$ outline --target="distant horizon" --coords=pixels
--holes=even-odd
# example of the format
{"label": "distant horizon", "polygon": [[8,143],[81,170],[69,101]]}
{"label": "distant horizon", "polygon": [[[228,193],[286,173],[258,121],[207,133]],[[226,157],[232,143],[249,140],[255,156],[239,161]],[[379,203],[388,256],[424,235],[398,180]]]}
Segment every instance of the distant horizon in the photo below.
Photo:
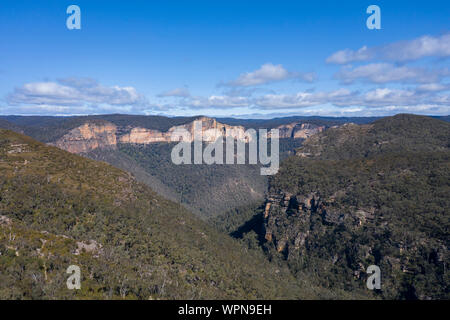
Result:
{"label": "distant horizon", "polygon": [[436,118],[441,118],[450,117],[450,114],[444,115],[429,115],[425,114],[405,113],[400,113],[388,115],[370,116],[319,116],[313,115],[309,116],[299,115],[286,115],[270,117],[260,118],[229,116],[224,117],[222,116],[211,116],[200,114],[195,115],[191,116],[180,116],[160,115],[156,114],[152,115],[135,114],[127,113],[110,113],[108,114],[91,114],[69,115],[32,115],[10,114],[0,114],[0,118],[13,117],[43,117],[66,118],[74,117],[109,116],[129,116],[152,117],[181,118],[197,118],[202,117],[218,119],[229,119],[252,120],[270,120],[292,118],[330,118],[335,119],[358,118],[380,118],[391,117],[404,114],[407,115],[412,115]]}

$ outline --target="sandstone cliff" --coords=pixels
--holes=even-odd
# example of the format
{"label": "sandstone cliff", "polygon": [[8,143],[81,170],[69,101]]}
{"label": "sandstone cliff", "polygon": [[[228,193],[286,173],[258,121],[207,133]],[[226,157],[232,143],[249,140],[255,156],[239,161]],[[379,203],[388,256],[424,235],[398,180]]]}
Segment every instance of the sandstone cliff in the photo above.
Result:
{"label": "sandstone cliff", "polygon": [[293,123],[289,124],[283,125],[278,126],[280,138],[300,138],[305,139],[313,135],[321,132],[325,130],[325,126],[319,126],[307,123]]}
{"label": "sandstone cliff", "polygon": [[117,143],[116,133],[117,131],[117,127],[109,122],[99,123],[88,122],[70,131],[55,142],[49,144],[73,153],[84,153],[98,148],[107,147],[115,147]]}
{"label": "sandstone cliff", "polygon": [[[146,144],[158,142],[171,142],[171,138],[174,133],[178,131],[185,130],[190,133],[190,141],[195,140],[194,129],[194,122],[191,122],[184,125],[176,126],[171,127],[167,132],[160,132],[162,131],[143,128],[134,128],[128,133],[119,138],[120,143],[131,143]],[[220,123],[214,119],[205,117],[202,117],[196,120],[202,121],[202,133],[203,141],[208,142],[214,142],[220,137],[233,136],[238,139],[247,141],[248,140],[245,136],[245,129],[241,126],[232,126]]]}
{"label": "sandstone cliff", "polygon": [[[115,148],[118,143],[148,144],[160,142],[171,142],[174,133],[181,132],[189,132],[189,138],[184,140],[192,141],[199,138],[194,135],[194,122],[172,127],[164,132],[153,129],[138,127],[119,127],[112,123],[105,121],[100,122],[88,122],[78,127],[73,129],[56,141],[49,144],[73,153],[85,153],[98,148]],[[212,118],[202,117],[196,120],[202,120],[202,140],[209,143],[215,141],[220,137],[232,136],[236,139],[246,142],[250,141],[251,137],[246,135],[244,126],[235,126],[223,124]],[[293,124],[283,125],[276,128],[280,130],[280,138],[306,138],[323,131],[326,127],[303,123],[291,123]]]}
{"label": "sandstone cliff", "polygon": [[[316,191],[305,195],[300,194],[296,195],[281,192],[270,194],[266,201],[264,215],[265,239],[276,247],[278,252],[283,252],[289,248],[291,254],[295,251],[306,249],[306,242],[312,230],[318,231],[319,226],[337,226],[342,225],[351,226],[351,228],[357,228],[373,221],[375,208],[371,207],[358,208],[356,207],[345,210],[334,204],[336,195],[329,197],[323,198]],[[279,228],[280,224],[288,227],[284,228]]]}

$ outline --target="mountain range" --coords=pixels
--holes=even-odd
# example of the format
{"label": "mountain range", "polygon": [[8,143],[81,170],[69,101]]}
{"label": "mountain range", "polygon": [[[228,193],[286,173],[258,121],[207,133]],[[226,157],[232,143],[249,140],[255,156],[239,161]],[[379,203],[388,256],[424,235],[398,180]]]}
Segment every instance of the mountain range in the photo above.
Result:
{"label": "mountain range", "polygon": [[[78,117],[34,117],[0,116],[0,206],[0,268],[7,271],[0,274],[0,298],[47,298],[214,299],[222,298],[261,299],[368,299],[448,299],[449,285],[448,269],[449,226],[448,213],[450,194],[450,125],[446,116],[440,119],[411,115],[401,115],[383,118],[345,118],[295,117],[265,120],[217,119],[203,117],[173,118],[154,116],[107,115]],[[191,131],[193,120],[202,120],[211,141],[227,133],[225,129],[276,128],[281,131],[280,148],[282,162],[278,174],[269,178],[260,175],[260,165],[174,165],[169,158],[173,143],[169,138],[171,132],[180,127]],[[68,291],[65,287],[65,268],[71,264],[80,265],[83,274],[82,291]],[[382,269],[382,290],[370,291],[365,287],[367,266],[376,264]]]}

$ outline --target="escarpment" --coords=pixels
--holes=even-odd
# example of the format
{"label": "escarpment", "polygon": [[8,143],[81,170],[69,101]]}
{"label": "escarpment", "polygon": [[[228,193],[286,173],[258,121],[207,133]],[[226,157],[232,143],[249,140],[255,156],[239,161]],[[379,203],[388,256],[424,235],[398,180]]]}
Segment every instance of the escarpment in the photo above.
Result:
{"label": "escarpment", "polygon": [[[382,289],[378,294],[384,298],[409,299],[428,299],[448,297],[444,289],[448,284],[445,276],[446,262],[449,258],[448,242],[443,234],[437,234],[427,230],[432,223],[429,219],[433,217],[445,224],[444,208],[431,210],[424,207],[414,210],[416,217],[412,217],[411,208],[408,212],[402,211],[407,200],[396,200],[404,204],[395,203],[377,204],[378,200],[371,204],[355,200],[352,196],[344,195],[346,191],[342,190],[335,192],[342,195],[323,196],[319,191],[308,193],[296,193],[283,192],[271,193],[266,200],[262,229],[265,249],[274,256],[286,261],[294,273],[313,271],[319,277],[318,281],[325,286],[332,285],[343,289],[364,290],[368,275],[366,271],[370,265],[376,265],[380,267],[383,279]],[[357,205],[347,205],[352,202],[361,202]]]}
{"label": "escarpment", "polygon": [[[146,144],[177,141],[177,136],[182,135],[184,141],[192,141],[200,139],[195,134],[195,121],[184,124],[170,127],[167,131],[162,131],[155,129],[139,127],[123,126],[119,126],[107,121],[99,122],[88,122],[71,130],[66,134],[57,140],[49,144],[73,153],[86,153],[99,148],[116,148],[117,143],[130,144]],[[247,143],[251,140],[251,136],[246,133],[246,129],[242,126],[238,125],[234,126],[221,123],[212,118],[204,117],[200,117],[196,121],[201,121],[202,126],[201,131],[201,140],[208,143],[214,142],[221,137],[225,138],[230,136],[236,139]],[[276,128],[280,130],[280,138],[306,138],[324,130],[325,126],[318,126],[306,123],[294,123],[287,125],[282,125]]]}
{"label": "escarpment", "polygon": [[306,194],[295,194],[281,192],[270,194],[266,200],[264,215],[264,221],[265,239],[276,248],[278,252],[284,252],[291,254],[307,249],[307,240],[313,240],[308,238],[312,231],[316,232],[323,227],[342,227],[357,228],[361,227],[367,223],[373,222],[375,211],[375,207],[348,208],[344,209],[335,205],[335,197],[321,197],[318,192],[313,192]]}
{"label": "escarpment", "polygon": [[281,125],[276,128],[279,129],[279,134],[280,138],[300,138],[305,139],[311,136],[321,132],[325,130],[325,126],[318,126],[313,124],[305,123],[290,123],[292,124]]}
{"label": "escarpment", "polygon": [[115,148],[117,141],[116,132],[117,134],[117,126],[107,122],[101,124],[89,122],[71,130],[57,141],[49,143],[49,144],[73,153],[84,153],[98,148],[107,147]]}
{"label": "escarpment", "polygon": [[[158,142],[172,142],[172,136],[178,132],[189,132],[189,137],[184,139],[192,142],[195,138],[196,140],[194,122],[191,122],[184,125],[174,126],[165,132],[160,132],[162,131],[136,127],[138,128],[132,128],[130,132],[125,134],[118,139],[122,143],[129,143],[146,144]],[[232,136],[243,141],[247,141],[248,139],[245,135],[245,130],[243,126],[233,126],[220,123],[214,119],[205,117],[201,117],[195,121],[202,121],[202,131],[201,129],[202,140],[206,142],[214,142],[220,137]]]}
{"label": "escarpment", "polygon": [[328,130],[306,140],[295,156],[288,157],[281,165],[278,174],[271,178],[263,214],[262,233],[265,248],[272,256],[285,260],[294,273],[312,271],[323,285],[349,289],[366,289],[367,269],[370,265],[378,265],[382,274],[382,288],[378,295],[390,299],[448,299],[448,268],[445,263],[449,260],[448,215],[450,187],[442,181],[450,181],[448,140],[450,136],[450,124],[430,118],[408,115],[401,115],[380,120],[370,125],[360,125],[351,124]]}

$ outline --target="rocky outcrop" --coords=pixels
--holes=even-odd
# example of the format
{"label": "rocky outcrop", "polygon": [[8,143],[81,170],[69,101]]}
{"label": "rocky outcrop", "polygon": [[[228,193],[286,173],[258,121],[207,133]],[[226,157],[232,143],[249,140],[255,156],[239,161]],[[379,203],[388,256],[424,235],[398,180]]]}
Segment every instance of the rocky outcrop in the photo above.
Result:
{"label": "rocky outcrop", "polygon": [[358,228],[373,220],[375,213],[375,208],[352,208],[347,211],[333,205],[334,201],[333,197],[322,198],[318,193],[314,192],[306,195],[294,195],[287,193],[277,193],[271,194],[267,197],[264,212],[264,221],[265,239],[273,244],[277,251],[281,252],[289,249],[298,250],[304,247],[312,230],[317,231],[326,226],[335,227],[342,225],[352,228]]}
{"label": "rocky outcrop", "polygon": [[169,135],[158,130],[155,130],[137,127],[138,128],[132,128],[130,132],[120,137],[119,140],[122,143],[126,143],[145,144],[159,142],[165,142],[170,141],[170,135]]}
{"label": "rocky outcrop", "polygon": [[279,129],[279,138],[298,138],[305,139],[311,136],[321,132],[325,130],[325,126],[318,126],[313,124],[305,123],[290,123],[292,124],[281,125],[276,128]]}
{"label": "rocky outcrop", "polygon": [[[202,133],[200,138],[195,134],[194,122],[172,127],[164,132],[158,130],[140,127],[119,127],[112,123],[106,121],[98,122],[88,122],[78,127],[73,129],[55,142],[49,144],[73,153],[85,153],[98,148],[115,148],[118,143],[146,144],[177,141],[181,138],[179,133],[190,133],[182,136],[185,141],[191,141],[201,139],[205,142],[210,143],[215,141],[221,137],[230,137],[247,143],[251,140],[251,136],[247,135],[244,126],[235,126],[223,124],[212,118],[202,117],[195,121],[202,121]],[[280,134],[280,138],[306,138],[322,131],[326,128],[325,127],[304,123],[291,123],[291,124],[279,126]]]}
{"label": "rocky outcrop", "polygon": [[[363,288],[367,277],[366,268],[373,263],[381,268],[384,282],[383,293],[386,297],[395,297],[400,294],[417,299],[431,299],[434,292],[423,289],[417,289],[410,284],[405,285],[402,279],[402,274],[413,276],[419,274],[423,277],[426,272],[433,275],[446,269],[445,262],[448,258],[448,249],[444,241],[435,241],[434,239],[393,236],[382,214],[374,207],[357,207],[335,204],[334,196],[324,197],[317,192],[304,195],[296,195],[281,192],[270,194],[266,201],[262,228],[265,249],[288,261],[293,268],[321,270],[325,278],[333,274],[334,270],[345,270],[339,276]],[[427,269],[418,269],[416,263],[421,257]]]}
{"label": "rocky outcrop", "polygon": [[[162,131],[137,127],[132,129],[129,133],[123,135],[118,139],[122,143],[127,143],[148,144],[158,142],[172,142],[172,136],[177,132],[188,131],[190,139],[184,139],[192,142],[196,137],[194,133],[194,122],[190,122],[190,123],[183,125],[171,127],[167,132],[160,132]],[[202,122],[202,140],[206,142],[213,142],[222,137],[232,136],[243,141],[248,141],[248,137],[245,136],[245,128],[241,126],[233,126],[220,123],[214,119],[205,117],[202,117],[196,120]]]}
{"label": "rocky outcrop", "polygon": [[0,215],[0,225],[4,225],[8,226],[12,224],[12,220],[6,216],[2,215]]}
{"label": "rocky outcrop", "polygon": [[113,124],[108,122],[102,123],[94,123],[88,122],[72,130],[55,142],[49,144],[73,153],[84,153],[102,147],[115,147],[117,143],[116,133],[118,128]]}
{"label": "rocky outcrop", "polygon": [[102,252],[103,246],[94,240],[90,239],[88,242],[84,242],[80,241],[76,242],[77,247],[73,253],[75,255],[79,255],[85,252],[85,253],[89,253],[93,254],[93,257],[98,258],[99,256]]}
{"label": "rocky outcrop", "polygon": [[18,154],[26,152],[30,152],[28,150],[28,145],[26,144],[12,144],[11,143],[10,148],[7,152],[9,154]]}

